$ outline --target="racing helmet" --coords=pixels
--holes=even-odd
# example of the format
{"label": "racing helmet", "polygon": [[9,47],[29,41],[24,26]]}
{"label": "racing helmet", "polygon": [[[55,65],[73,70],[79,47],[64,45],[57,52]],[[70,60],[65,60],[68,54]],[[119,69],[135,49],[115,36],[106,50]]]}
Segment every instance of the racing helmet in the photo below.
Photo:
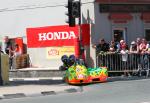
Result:
{"label": "racing helmet", "polygon": [[67,55],[63,55],[61,58],[61,61],[65,64],[69,63],[68,62],[68,56]]}
{"label": "racing helmet", "polygon": [[72,66],[76,61],[76,57],[74,55],[70,55],[69,58],[69,65]]}

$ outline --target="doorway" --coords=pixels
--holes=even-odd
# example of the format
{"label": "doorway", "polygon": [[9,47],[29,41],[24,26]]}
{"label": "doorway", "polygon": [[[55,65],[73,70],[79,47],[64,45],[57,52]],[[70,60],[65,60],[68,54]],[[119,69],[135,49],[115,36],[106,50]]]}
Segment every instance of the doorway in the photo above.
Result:
{"label": "doorway", "polygon": [[146,28],[148,29],[145,29],[145,39],[148,41],[150,41],[150,28]]}
{"label": "doorway", "polygon": [[115,38],[117,42],[118,42],[123,39],[124,40],[126,41],[126,29],[124,28],[114,28],[112,32],[113,32],[113,38]]}

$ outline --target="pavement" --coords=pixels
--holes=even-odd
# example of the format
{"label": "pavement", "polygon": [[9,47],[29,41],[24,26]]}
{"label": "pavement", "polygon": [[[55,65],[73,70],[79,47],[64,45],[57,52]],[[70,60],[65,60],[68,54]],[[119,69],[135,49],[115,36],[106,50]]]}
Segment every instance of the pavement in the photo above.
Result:
{"label": "pavement", "polygon": [[[28,97],[39,96],[50,95],[54,95],[62,93],[68,93],[81,92],[81,90],[80,86],[76,86],[67,84],[62,80],[62,77],[51,77],[47,78],[43,77],[44,78],[11,78],[9,79],[10,83],[6,85],[2,86],[0,86],[0,99],[8,99],[15,98]],[[141,79],[143,78],[133,77],[109,77],[108,80],[108,82],[123,81],[130,80]]]}
{"label": "pavement", "polygon": [[[3,99],[10,99],[14,98],[31,97],[38,96],[51,95],[55,95],[63,93],[70,93],[79,92],[80,90],[79,86],[75,86],[71,85],[68,84],[63,81],[63,76],[59,74],[62,74],[57,72],[59,71],[55,69],[57,68],[51,69],[53,68],[21,68],[23,69],[19,69],[11,70],[9,75],[9,84],[1,86],[0,87],[0,100]],[[46,71],[48,75],[49,74],[50,75],[46,76]],[[14,74],[12,75],[11,73],[16,73],[14,76]],[[42,75],[41,71],[44,72]],[[55,70],[56,72],[55,74],[54,72]],[[55,75],[56,73],[58,75]],[[52,72],[50,72],[51,70]],[[52,75],[53,73],[54,75]],[[22,76],[23,75],[25,76]]]}
{"label": "pavement", "polygon": [[[31,97],[38,96],[51,95],[55,95],[63,93],[69,93],[82,92],[81,87],[79,86],[75,86],[64,83],[63,78],[61,77],[33,77],[33,75],[31,79],[31,77],[21,78],[16,78],[12,76],[9,80],[10,83],[6,85],[2,86],[0,86],[0,99],[10,99],[14,98]],[[108,82],[123,81],[129,80],[144,79],[145,77],[140,78],[138,77],[124,77],[120,76],[122,77],[110,77],[108,78]],[[34,70],[38,70],[36,67]],[[30,69],[28,70],[32,70],[34,69]],[[41,70],[40,68],[39,70]],[[26,72],[26,69],[25,70]]]}
{"label": "pavement", "polygon": [[10,99],[14,98],[31,97],[38,96],[51,95],[55,95],[63,93],[70,93],[79,92],[80,90],[81,89],[77,86],[69,85],[63,82],[61,77],[54,78],[54,77],[52,78],[23,78],[25,79],[21,78],[22,79],[18,78],[10,78],[10,83],[6,85],[2,86],[0,86],[0,99]]}

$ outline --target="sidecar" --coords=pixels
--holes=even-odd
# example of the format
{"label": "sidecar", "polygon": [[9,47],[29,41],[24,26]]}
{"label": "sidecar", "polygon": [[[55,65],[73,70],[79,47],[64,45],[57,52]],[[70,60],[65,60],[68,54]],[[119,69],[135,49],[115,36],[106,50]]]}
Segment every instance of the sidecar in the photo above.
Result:
{"label": "sidecar", "polygon": [[89,83],[102,82],[106,82],[108,77],[107,67],[106,69],[106,67],[92,68],[87,68],[83,65],[74,65],[70,67],[69,67],[67,71],[66,69],[65,80],[66,82],[70,84],[82,84]]}
{"label": "sidecar", "polygon": [[96,68],[88,68],[88,76],[89,74],[88,78],[90,79],[91,83],[98,82],[106,82],[108,77],[108,72],[107,67],[100,67]]}
{"label": "sidecar", "polygon": [[66,82],[66,83],[73,84],[83,84],[87,83],[102,82],[106,82],[108,77],[108,74],[107,67],[103,67],[91,68],[87,68],[84,63],[75,58],[75,56],[74,55],[70,55],[69,57],[65,55],[64,54],[61,59],[63,63],[62,70],[65,70],[65,74],[64,79]]}

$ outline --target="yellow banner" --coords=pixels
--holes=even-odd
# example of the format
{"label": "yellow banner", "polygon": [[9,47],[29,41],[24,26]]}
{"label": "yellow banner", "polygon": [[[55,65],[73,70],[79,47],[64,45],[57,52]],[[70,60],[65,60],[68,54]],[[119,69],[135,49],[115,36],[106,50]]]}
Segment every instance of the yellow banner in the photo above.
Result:
{"label": "yellow banner", "polygon": [[75,54],[75,50],[74,46],[67,46],[63,47],[50,47],[46,48],[46,55],[47,59],[59,59],[63,56],[61,55],[69,55],[67,56],[74,54]]}

